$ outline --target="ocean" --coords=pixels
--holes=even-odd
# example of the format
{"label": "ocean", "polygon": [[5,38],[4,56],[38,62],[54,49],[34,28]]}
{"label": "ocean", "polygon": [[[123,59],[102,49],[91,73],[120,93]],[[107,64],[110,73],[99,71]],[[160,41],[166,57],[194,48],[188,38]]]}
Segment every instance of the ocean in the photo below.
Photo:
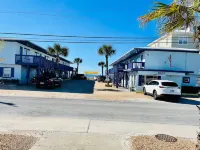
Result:
{"label": "ocean", "polygon": [[89,74],[85,75],[87,78],[95,78],[93,77],[97,76],[99,75],[94,75]]}

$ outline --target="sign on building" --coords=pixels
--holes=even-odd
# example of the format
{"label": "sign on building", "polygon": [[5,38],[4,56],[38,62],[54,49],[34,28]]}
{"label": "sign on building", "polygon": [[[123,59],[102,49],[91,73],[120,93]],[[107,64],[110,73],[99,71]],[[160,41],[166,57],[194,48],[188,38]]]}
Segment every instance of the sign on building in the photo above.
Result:
{"label": "sign on building", "polygon": [[33,56],[22,56],[22,62],[25,63],[33,63]]}

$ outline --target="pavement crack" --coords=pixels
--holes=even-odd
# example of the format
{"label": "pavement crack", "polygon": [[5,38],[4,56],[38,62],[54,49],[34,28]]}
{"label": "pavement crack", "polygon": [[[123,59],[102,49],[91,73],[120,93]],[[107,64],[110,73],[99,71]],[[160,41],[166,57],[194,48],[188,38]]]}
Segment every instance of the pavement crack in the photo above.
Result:
{"label": "pavement crack", "polygon": [[91,121],[90,119],[87,129],[87,134],[89,131]]}

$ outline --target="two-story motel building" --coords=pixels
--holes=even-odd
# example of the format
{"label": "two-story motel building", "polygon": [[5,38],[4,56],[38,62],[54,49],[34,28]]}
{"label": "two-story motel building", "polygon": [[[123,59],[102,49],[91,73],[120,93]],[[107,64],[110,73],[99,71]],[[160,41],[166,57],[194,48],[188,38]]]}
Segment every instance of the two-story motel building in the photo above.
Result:
{"label": "two-story motel building", "polygon": [[132,49],[121,57],[112,63],[113,68],[108,71],[113,77],[113,81],[116,86],[121,86],[133,90],[138,91],[138,92],[143,90],[143,85],[147,83],[151,80],[154,79],[171,80],[176,82],[180,86],[200,86],[200,55],[198,49],[170,48],[147,47],[142,48],[136,48]]}
{"label": "two-story motel building", "polygon": [[61,57],[60,58],[59,65],[56,61],[56,57],[52,55],[48,54],[48,52],[43,48],[31,42],[26,40],[4,39],[0,42],[0,80],[1,78],[10,79],[18,79],[20,82],[20,84],[25,84],[29,82],[30,82],[31,78],[32,78],[38,75],[43,71],[55,71],[60,73],[68,77],[72,74],[73,70],[73,68],[69,65],[73,63]]}

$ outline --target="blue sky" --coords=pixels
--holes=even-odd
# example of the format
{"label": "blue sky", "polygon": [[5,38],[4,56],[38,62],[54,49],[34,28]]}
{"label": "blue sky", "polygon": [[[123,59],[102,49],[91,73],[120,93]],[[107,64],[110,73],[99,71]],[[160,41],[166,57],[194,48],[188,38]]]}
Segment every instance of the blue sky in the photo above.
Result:
{"label": "blue sky", "polygon": [[[26,0],[2,0],[0,7],[0,15],[1,19],[0,28],[0,32],[12,32],[31,33],[46,34],[69,35],[96,36],[121,36],[144,37],[158,37],[155,21],[144,28],[139,27],[138,17],[148,12],[153,4],[154,0],[142,0],[138,1],[132,0],[83,0],[41,0],[28,1]],[[73,44],[63,43],[62,46],[67,46],[70,50],[67,59],[73,61],[74,57],[79,57],[83,59],[83,62],[80,67],[80,72],[89,71],[98,71],[102,70],[97,65],[99,61],[104,61],[105,57],[97,55],[97,49],[103,44]],[[138,43],[134,44],[112,44],[117,51],[116,55],[115,55],[109,59],[110,63],[118,58],[132,48],[137,47],[144,46],[148,43]],[[45,48],[54,44],[52,43],[35,43]],[[32,12],[36,15],[21,14],[17,14],[14,12]],[[56,16],[48,15],[40,15],[43,14],[56,14]],[[1,13],[6,11],[12,12],[14,13]],[[167,2],[170,0],[160,0]]]}

